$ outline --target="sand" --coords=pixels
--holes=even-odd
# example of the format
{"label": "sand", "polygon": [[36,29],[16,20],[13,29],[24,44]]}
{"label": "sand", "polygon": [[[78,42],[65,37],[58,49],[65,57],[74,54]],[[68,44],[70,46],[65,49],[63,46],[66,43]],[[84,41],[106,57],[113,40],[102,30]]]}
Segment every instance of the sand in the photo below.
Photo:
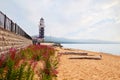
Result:
{"label": "sand", "polygon": [[[109,54],[94,52],[82,50],[69,49],[61,48],[55,48],[60,52],[58,53],[71,52],[86,52],[89,54],[87,55],[92,55],[97,56],[102,55],[102,59],[101,60],[89,59],[68,59],[72,56],[75,56],[73,55],[62,55],[60,59],[61,59],[58,67],[58,73],[59,71],[57,79],[60,80],[120,80],[120,56],[117,56]],[[78,54],[77,56],[79,56]]]}

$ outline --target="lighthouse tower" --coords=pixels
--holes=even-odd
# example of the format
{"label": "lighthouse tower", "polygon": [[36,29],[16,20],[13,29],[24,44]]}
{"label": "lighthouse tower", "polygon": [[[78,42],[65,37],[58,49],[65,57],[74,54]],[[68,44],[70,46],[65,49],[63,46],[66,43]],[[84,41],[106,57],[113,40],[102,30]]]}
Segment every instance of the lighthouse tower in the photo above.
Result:
{"label": "lighthouse tower", "polygon": [[44,19],[42,18],[40,19],[39,30],[39,36],[40,42],[43,42],[44,40],[44,27],[45,27],[44,23]]}

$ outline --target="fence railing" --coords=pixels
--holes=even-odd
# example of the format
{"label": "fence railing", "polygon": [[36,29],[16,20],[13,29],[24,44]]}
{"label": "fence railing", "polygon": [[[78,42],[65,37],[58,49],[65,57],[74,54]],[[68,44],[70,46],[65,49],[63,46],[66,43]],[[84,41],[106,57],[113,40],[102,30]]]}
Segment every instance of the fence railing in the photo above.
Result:
{"label": "fence railing", "polygon": [[32,39],[22,28],[21,29],[19,25],[18,25],[10,19],[3,13],[0,11],[0,28],[10,31],[14,33],[25,37],[29,39]]}

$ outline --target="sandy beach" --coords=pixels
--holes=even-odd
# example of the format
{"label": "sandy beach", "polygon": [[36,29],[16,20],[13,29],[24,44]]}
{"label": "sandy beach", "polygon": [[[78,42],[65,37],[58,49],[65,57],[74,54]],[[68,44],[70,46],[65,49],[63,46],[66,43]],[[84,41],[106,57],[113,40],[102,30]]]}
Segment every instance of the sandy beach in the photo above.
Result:
{"label": "sandy beach", "polygon": [[102,55],[102,59],[101,60],[89,59],[69,59],[70,57],[77,56],[81,56],[79,55],[65,55],[63,54],[60,59],[61,59],[60,62],[58,69],[59,73],[57,79],[60,80],[120,80],[120,56],[117,56],[109,54],[94,52],[82,50],[73,49],[57,48],[56,49],[60,52],[58,53],[72,52],[76,52],[81,53],[79,52],[84,53],[82,52],[87,53],[89,54],[87,55],[91,55],[96,56]]}

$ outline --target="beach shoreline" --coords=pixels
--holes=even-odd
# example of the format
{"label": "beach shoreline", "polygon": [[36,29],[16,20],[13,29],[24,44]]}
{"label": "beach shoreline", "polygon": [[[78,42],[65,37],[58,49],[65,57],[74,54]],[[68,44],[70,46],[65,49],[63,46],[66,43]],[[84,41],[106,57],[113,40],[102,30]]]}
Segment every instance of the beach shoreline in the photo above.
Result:
{"label": "beach shoreline", "polygon": [[[56,47],[56,51],[57,49],[58,53],[62,53],[63,54],[60,59],[60,62],[58,67],[58,71],[59,73],[57,79],[60,80],[120,80],[120,56],[111,54],[109,54],[101,52],[96,52],[84,50],[79,49],[65,48]],[[93,55],[91,56],[97,56],[102,55],[102,58],[100,60],[90,59],[70,59],[70,57],[77,56],[84,56],[82,55],[64,55],[65,52],[69,52],[70,54],[70,52],[83,53],[88,53],[87,56]]]}

